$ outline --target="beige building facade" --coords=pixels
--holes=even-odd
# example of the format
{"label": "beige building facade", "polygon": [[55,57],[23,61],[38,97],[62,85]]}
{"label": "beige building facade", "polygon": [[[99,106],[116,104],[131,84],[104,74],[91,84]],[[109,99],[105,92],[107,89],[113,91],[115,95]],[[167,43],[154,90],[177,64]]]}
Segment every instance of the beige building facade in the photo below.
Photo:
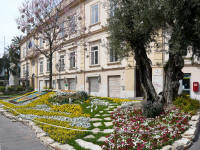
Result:
{"label": "beige building facade", "polygon": [[[121,60],[117,57],[116,53],[108,48],[109,38],[109,34],[107,28],[109,16],[108,0],[81,0],[70,8],[70,14],[79,13],[83,19],[81,21],[79,25],[80,29],[85,28],[84,33],[71,35],[68,39],[65,46],[53,55],[53,87],[55,90],[60,89],[81,91],[85,91],[94,96],[114,97],[129,98],[140,97],[142,96],[141,87],[139,83],[138,71],[133,56],[128,57]],[[46,46],[45,42],[37,41],[30,36],[26,36],[21,44],[21,77],[22,85],[28,78],[30,86],[34,87],[35,90],[41,91],[49,85],[49,61],[45,56],[35,51],[34,47],[37,43],[41,48]],[[161,30],[157,40],[160,44],[160,48],[155,48],[153,42],[151,45],[148,53],[150,58],[152,61],[152,78],[155,88],[158,93],[162,91],[163,87],[163,65],[165,62],[166,54],[162,52],[164,39],[163,38]],[[65,5],[69,5],[77,0],[72,0],[70,1],[66,1]],[[69,14],[63,14],[63,18]],[[78,40],[73,40],[79,36]]]}

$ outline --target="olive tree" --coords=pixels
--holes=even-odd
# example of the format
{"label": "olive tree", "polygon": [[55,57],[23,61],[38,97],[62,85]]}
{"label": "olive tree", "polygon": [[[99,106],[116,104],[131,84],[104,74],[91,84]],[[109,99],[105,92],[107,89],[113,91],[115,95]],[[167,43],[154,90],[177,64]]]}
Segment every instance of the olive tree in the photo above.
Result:
{"label": "olive tree", "polygon": [[199,56],[199,42],[200,38],[199,34],[200,28],[200,2],[195,0],[182,0],[184,1],[176,0],[110,0],[110,6],[112,13],[112,15],[109,21],[109,29],[111,36],[110,40],[110,44],[111,48],[116,50],[119,56],[124,57],[133,54],[138,68],[140,73],[140,81],[144,91],[146,100],[154,102],[159,100],[158,96],[155,90],[151,80],[152,61],[148,58],[147,51],[151,42],[156,43],[155,38],[157,34],[160,29],[164,32],[170,37],[167,44],[168,44],[169,48],[167,51],[169,53],[169,57],[168,61],[164,66],[165,77],[164,84],[163,95],[161,100],[166,103],[171,103],[173,99],[177,96],[178,92],[179,84],[179,80],[183,79],[183,74],[182,69],[184,66],[184,55],[187,51],[188,47],[192,48],[193,55],[192,59]]}

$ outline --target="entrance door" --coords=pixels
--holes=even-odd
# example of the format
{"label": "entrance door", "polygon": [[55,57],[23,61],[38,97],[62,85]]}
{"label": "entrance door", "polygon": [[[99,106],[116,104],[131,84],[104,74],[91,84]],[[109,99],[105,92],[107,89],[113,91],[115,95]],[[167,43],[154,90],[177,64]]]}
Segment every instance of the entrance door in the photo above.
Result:
{"label": "entrance door", "polygon": [[108,77],[108,89],[109,97],[120,97],[120,84],[121,86],[120,81],[120,76],[111,76],[113,77]]}
{"label": "entrance door", "polygon": [[64,79],[58,79],[58,89],[60,89],[64,90],[65,88],[65,84]]}
{"label": "entrance door", "polygon": [[90,77],[89,80],[89,93],[90,95],[94,95],[95,96],[99,91],[99,86],[98,77]]}
{"label": "entrance door", "polygon": [[69,85],[69,90],[74,91],[76,90],[76,83],[75,79],[68,79],[68,85],[69,83],[68,87]]}
{"label": "entrance door", "polygon": [[39,91],[43,91],[44,89],[44,82],[45,81],[41,80],[39,82]]}

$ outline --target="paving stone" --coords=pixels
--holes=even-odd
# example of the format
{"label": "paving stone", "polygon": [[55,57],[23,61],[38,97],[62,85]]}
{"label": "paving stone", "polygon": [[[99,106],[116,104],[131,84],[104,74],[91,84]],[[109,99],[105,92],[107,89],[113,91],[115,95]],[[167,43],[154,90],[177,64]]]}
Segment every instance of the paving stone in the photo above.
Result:
{"label": "paving stone", "polygon": [[107,108],[114,108],[116,106],[110,106]]}
{"label": "paving stone", "polygon": [[115,130],[113,129],[106,129],[105,128],[104,133],[111,133]]}
{"label": "paving stone", "polygon": [[91,121],[102,121],[102,119],[98,118],[91,118]]}
{"label": "paving stone", "polygon": [[98,134],[98,130],[99,131],[101,130],[99,128],[95,128],[91,130],[93,133],[94,134]]}
{"label": "paving stone", "polygon": [[102,115],[96,114],[95,117],[98,117]]}
{"label": "paving stone", "polygon": [[105,126],[108,126],[106,127],[111,126],[114,124],[111,122],[104,122]]}
{"label": "paving stone", "polygon": [[200,115],[199,117],[199,115],[196,115],[192,116],[191,120],[194,121],[199,120]]}
{"label": "paving stone", "polygon": [[33,127],[32,125],[32,129],[37,133],[43,132],[43,130],[39,127],[34,125]]}
{"label": "paving stone", "polygon": [[77,139],[76,141],[75,139],[76,143],[77,143],[82,147],[86,149],[95,150],[102,150],[102,148],[98,145],[94,144],[90,142],[87,142],[81,139]]}
{"label": "paving stone", "polygon": [[97,122],[92,124],[94,125],[92,126],[97,127],[102,126],[102,123],[101,122]]}
{"label": "paving stone", "polygon": [[36,134],[37,139],[38,138],[48,135],[44,132],[43,132]]}
{"label": "paving stone", "polygon": [[108,113],[112,113],[114,111],[108,111]]}
{"label": "paving stone", "polygon": [[168,146],[164,146],[161,150],[172,150],[172,146],[170,145],[166,145]]}
{"label": "paving stone", "polygon": [[0,108],[0,112],[6,112],[8,110],[4,110],[3,108]]}
{"label": "paving stone", "polygon": [[54,143],[54,140],[49,137],[45,136],[41,137],[40,138],[40,139],[45,146],[46,144],[46,146],[50,144]]}
{"label": "paving stone", "polygon": [[85,139],[94,139],[96,137],[93,135],[89,135],[85,137],[83,138]]}
{"label": "paving stone", "polygon": [[32,128],[34,125],[35,127],[35,123],[31,121],[30,120],[28,125]]}
{"label": "paving stone", "polygon": [[73,147],[67,144],[65,144],[63,145],[57,142],[50,144],[49,146],[54,149],[57,150],[75,150]]}
{"label": "paving stone", "polygon": [[109,117],[103,119],[106,120],[108,121],[112,119]]}
{"label": "paving stone", "polygon": [[96,141],[100,142],[104,142],[108,140],[106,137],[101,137]]}
{"label": "paving stone", "polygon": [[175,150],[182,150],[185,148],[183,147],[187,147],[190,146],[192,142],[188,139],[187,138],[183,138],[179,140],[174,142],[173,146],[172,144],[172,149]]}
{"label": "paving stone", "polygon": [[195,135],[195,134],[197,131],[195,127],[191,127],[193,128],[189,128],[186,132],[184,132],[183,136]]}
{"label": "paving stone", "polygon": [[103,111],[99,111],[99,113],[103,113]]}
{"label": "paving stone", "polygon": [[101,116],[110,116],[110,114],[104,114]]}
{"label": "paving stone", "polygon": [[199,121],[198,120],[192,121],[192,120],[188,122],[190,126],[197,127]]}
{"label": "paving stone", "polygon": [[70,146],[72,145],[65,144],[63,145],[59,145],[54,148],[58,148],[55,150],[75,150],[74,147]]}

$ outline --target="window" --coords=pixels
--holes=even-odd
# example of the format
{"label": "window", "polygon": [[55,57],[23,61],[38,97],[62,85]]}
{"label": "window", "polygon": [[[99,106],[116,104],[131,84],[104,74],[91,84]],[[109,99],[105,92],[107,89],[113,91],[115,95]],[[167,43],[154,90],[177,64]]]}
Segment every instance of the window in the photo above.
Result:
{"label": "window", "polygon": [[23,59],[26,55],[26,49],[23,49]]}
{"label": "window", "polygon": [[27,68],[26,72],[28,77],[29,75],[29,65],[28,63],[26,67],[27,67],[26,70]]}
{"label": "window", "polygon": [[72,33],[76,32],[76,28],[77,26],[76,21],[76,17],[77,16],[73,15],[70,17],[69,26],[70,33]]}
{"label": "window", "polygon": [[42,48],[43,48],[43,39],[41,37],[39,40],[39,47]]}
{"label": "window", "polygon": [[50,70],[50,62],[48,58],[47,60],[47,72],[51,71]]}
{"label": "window", "polygon": [[76,60],[75,56],[75,52],[71,52],[70,55],[70,68],[75,68],[76,63],[75,60],[76,62],[75,58]]}
{"label": "window", "polygon": [[64,64],[65,66],[64,59],[64,55],[61,55],[60,58],[59,62],[60,64],[59,63],[60,67],[60,71],[64,71]]}
{"label": "window", "polygon": [[91,47],[91,65],[95,65],[98,64],[98,46],[95,46]]}
{"label": "window", "polygon": [[111,2],[110,7],[110,17],[113,17],[114,16],[116,7],[113,2]]}
{"label": "window", "polygon": [[43,72],[43,60],[40,60],[40,74],[44,73]]}
{"label": "window", "polygon": [[34,47],[34,41],[33,40],[29,40],[28,43],[28,49],[30,49]]}
{"label": "window", "polygon": [[99,22],[99,4],[96,4],[92,6],[91,9],[91,24],[95,24]]}
{"label": "window", "polygon": [[25,65],[23,65],[23,75],[25,78],[26,72]]}
{"label": "window", "polygon": [[60,38],[63,38],[65,35],[64,23],[63,21],[60,25]]}
{"label": "window", "polygon": [[110,50],[110,62],[117,62],[119,60],[118,57],[118,56],[115,50],[111,49]]}

